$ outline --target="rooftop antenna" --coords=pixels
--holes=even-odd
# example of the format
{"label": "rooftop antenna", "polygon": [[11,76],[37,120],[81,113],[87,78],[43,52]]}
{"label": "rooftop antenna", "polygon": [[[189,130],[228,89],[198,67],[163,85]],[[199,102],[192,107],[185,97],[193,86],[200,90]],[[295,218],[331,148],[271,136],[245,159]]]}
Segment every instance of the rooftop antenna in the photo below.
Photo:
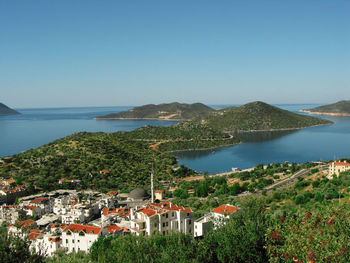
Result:
{"label": "rooftop antenna", "polygon": [[154,203],[154,165],[152,162],[152,166],[151,179],[151,203]]}

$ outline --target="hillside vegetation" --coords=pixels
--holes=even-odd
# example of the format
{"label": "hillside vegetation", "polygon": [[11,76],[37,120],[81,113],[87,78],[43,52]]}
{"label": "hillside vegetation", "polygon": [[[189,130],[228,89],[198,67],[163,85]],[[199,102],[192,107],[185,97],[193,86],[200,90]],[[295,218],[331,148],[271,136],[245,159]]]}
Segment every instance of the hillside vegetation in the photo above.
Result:
{"label": "hillside vegetation", "polygon": [[150,104],[134,108],[127,111],[100,116],[96,117],[96,119],[149,119],[172,120],[189,120],[194,119],[203,118],[215,110],[201,103],[187,104],[182,104],[176,102],[168,104],[160,104],[158,105]]}
{"label": "hillside vegetation", "polygon": [[0,103],[0,116],[3,115],[11,115],[20,114],[20,113],[10,108],[4,104],[2,103]]}
{"label": "hillside vegetation", "polygon": [[[91,133],[81,132],[55,141],[46,145],[11,156],[6,162],[0,165],[0,175],[8,178],[12,177],[19,181],[26,183],[31,188],[35,187],[45,191],[56,189],[63,186],[58,184],[59,179],[79,179],[81,182],[78,187],[83,189],[90,188],[94,188],[104,192],[111,189],[128,189],[149,184],[149,180],[152,163],[154,163],[158,180],[166,179],[170,179],[172,175],[172,168],[176,166],[176,160],[172,155],[166,154],[156,150],[150,149],[148,144],[141,141],[127,139],[126,133],[119,132],[117,133]],[[101,173],[100,170],[108,170],[108,173]]]}
{"label": "hillside vegetation", "polygon": [[350,114],[350,100],[344,100],[337,102],[337,103],[325,105],[317,107],[310,109],[304,110],[302,111],[307,112],[313,114],[325,115],[344,116],[349,116]]}
{"label": "hillside vegetation", "polygon": [[209,127],[219,130],[228,132],[235,131],[260,131],[264,130],[268,131],[272,130],[289,129],[298,129],[318,125],[331,124],[331,121],[304,115],[298,114],[258,101],[256,102],[249,103],[239,107],[234,107],[223,109],[216,113],[214,117],[209,117],[206,122]]}

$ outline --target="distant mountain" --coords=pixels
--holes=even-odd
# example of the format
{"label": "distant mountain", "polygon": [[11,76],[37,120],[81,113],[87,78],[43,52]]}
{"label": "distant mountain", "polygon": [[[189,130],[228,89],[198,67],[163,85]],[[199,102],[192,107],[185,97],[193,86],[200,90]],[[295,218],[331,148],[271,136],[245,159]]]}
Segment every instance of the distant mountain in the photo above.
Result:
{"label": "distant mountain", "polygon": [[170,120],[185,120],[200,119],[204,118],[211,113],[216,111],[215,110],[201,103],[187,104],[182,104],[175,102],[168,104],[160,104],[158,105],[150,104],[134,108],[130,110],[122,112],[109,114],[104,116],[99,116],[95,119],[147,119]]}
{"label": "distant mountain", "polygon": [[267,104],[263,102],[258,101],[256,102],[249,103],[239,107],[232,107],[223,109],[216,112],[215,116],[210,117],[205,121],[208,126],[215,129],[228,132],[241,131],[264,131],[277,130],[298,129],[318,125],[331,124],[331,121],[304,115],[298,114]]}
{"label": "distant mountain", "polygon": [[316,115],[320,115],[337,116],[350,116],[350,100],[343,100],[336,103],[317,107],[310,109],[303,110],[301,111]]}
{"label": "distant mountain", "polygon": [[12,109],[5,105],[6,104],[0,103],[0,116],[5,115],[10,115],[21,114],[15,110]]}

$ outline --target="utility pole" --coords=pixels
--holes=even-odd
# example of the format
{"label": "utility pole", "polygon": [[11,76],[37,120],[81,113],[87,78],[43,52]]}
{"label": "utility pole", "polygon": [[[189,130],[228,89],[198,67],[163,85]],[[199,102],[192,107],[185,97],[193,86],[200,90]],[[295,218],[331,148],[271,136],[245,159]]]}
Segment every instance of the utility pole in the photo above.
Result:
{"label": "utility pole", "polygon": [[154,165],[152,162],[152,166],[151,179],[151,203],[154,203]]}

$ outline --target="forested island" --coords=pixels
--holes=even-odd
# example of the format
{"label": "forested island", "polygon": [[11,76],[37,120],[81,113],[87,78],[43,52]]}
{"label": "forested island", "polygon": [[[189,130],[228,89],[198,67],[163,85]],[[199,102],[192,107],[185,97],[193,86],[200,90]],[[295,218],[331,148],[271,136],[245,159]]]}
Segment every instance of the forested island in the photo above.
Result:
{"label": "forested island", "polygon": [[20,114],[19,112],[13,109],[12,109],[4,104],[2,103],[0,103],[0,116],[7,115],[13,115]]}
{"label": "forested island", "polygon": [[331,104],[330,104],[317,107],[311,109],[307,109],[301,111],[304,112],[315,115],[335,116],[350,116],[350,100],[344,100]]}

